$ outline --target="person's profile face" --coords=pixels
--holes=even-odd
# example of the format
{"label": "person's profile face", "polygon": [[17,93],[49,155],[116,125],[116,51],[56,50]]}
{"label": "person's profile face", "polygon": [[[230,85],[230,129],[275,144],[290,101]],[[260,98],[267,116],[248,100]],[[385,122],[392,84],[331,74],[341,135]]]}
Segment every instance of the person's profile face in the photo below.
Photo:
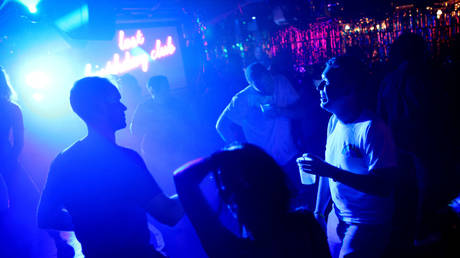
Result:
{"label": "person's profile face", "polygon": [[335,73],[331,73],[331,71],[326,68],[322,75],[322,79],[320,83],[315,87],[320,94],[320,107],[332,113],[334,113],[338,100],[342,97],[342,86],[340,81],[338,77]]}

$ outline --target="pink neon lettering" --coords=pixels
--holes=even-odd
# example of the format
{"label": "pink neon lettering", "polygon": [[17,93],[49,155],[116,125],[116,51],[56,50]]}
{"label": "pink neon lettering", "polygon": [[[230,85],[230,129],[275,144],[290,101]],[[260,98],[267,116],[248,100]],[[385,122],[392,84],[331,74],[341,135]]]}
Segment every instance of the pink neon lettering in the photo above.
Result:
{"label": "pink neon lettering", "polygon": [[154,60],[162,58],[168,56],[173,55],[176,49],[172,42],[172,37],[170,36],[167,37],[167,42],[165,46],[161,46],[161,40],[156,40],[155,48],[151,51],[150,56],[152,60]]}
{"label": "pink neon lettering", "polygon": [[125,38],[125,32],[122,30],[120,30],[119,33],[118,41],[118,45],[120,50],[126,50],[134,48],[144,44],[145,40],[144,36],[141,30],[137,30],[135,35],[131,37]]}
{"label": "pink neon lettering", "polygon": [[[157,39],[155,42],[155,48],[151,50],[150,55],[146,53],[138,55],[132,56],[129,51],[125,51],[123,60],[120,58],[120,54],[114,52],[112,59],[106,63],[106,66],[100,70],[92,71],[92,65],[88,63],[85,67],[85,75],[88,76],[95,75],[104,76],[110,74],[121,74],[139,68],[144,72],[148,71],[150,60],[156,60],[175,54],[176,48],[172,41],[172,36],[167,36],[166,45],[162,46],[161,44],[161,40]],[[119,32],[119,36],[118,45],[121,50],[129,50],[143,44],[145,40],[144,36],[140,30],[137,30],[136,35],[128,38],[125,38],[124,30]]]}

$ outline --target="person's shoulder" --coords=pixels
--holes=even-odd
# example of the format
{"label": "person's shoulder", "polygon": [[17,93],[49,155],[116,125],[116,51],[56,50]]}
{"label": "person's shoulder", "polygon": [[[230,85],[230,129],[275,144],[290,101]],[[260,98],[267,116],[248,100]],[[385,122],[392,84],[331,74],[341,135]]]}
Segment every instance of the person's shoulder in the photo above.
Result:
{"label": "person's shoulder", "polygon": [[11,101],[7,101],[9,102],[6,102],[6,106],[7,110],[13,114],[17,115],[21,115],[22,113],[22,111],[20,107],[17,103]]}
{"label": "person's shoulder", "polygon": [[254,89],[251,85],[249,85],[247,86],[234,95],[234,99],[236,96],[236,98],[245,96],[249,95],[254,94],[256,93]]}
{"label": "person's shoulder", "polygon": [[75,142],[66,148],[58,154],[55,160],[59,160],[59,161],[63,160],[67,160],[72,158],[73,157],[81,155],[81,153],[85,153],[84,146],[85,148],[85,144],[84,141],[80,139],[80,140],[75,141]]}
{"label": "person's shoulder", "polygon": [[362,127],[363,131],[367,136],[377,137],[390,136],[391,134],[391,130],[388,126],[383,119],[373,112],[371,111],[367,111],[363,113],[360,123]]}
{"label": "person's shoulder", "polygon": [[140,154],[134,150],[132,149],[117,145],[117,147],[123,155],[125,157],[131,161],[132,161],[137,164],[140,162],[141,162],[142,164],[143,160]]}
{"label": "person's shoulder", "polygon": [[84,149],[83,145],[82,140],[79,140],[74,143],[59,153],[57,155],[54,159],[51,164],[51,169],[54,170],[63,170],[67,171],[69,169],[67,168],[75,167],[79,162],[80,157],[81,157],[86,153],[88,153],[88,151]]}
{"label": "person's shoulder", "polygon": [[232,97],[232,100],[233,104],[240,103],[238,104],[242,104],[244,103],[252,96],[256,94],[257,94],[253,87],[250,85],[249,85],[237,93]]}

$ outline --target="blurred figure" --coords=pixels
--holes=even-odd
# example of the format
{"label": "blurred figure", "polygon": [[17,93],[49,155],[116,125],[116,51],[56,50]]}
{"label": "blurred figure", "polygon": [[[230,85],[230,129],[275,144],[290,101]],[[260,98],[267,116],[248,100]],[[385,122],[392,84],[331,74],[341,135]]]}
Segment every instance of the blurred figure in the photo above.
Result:
{"label": "blurred figure", "polygon": [[[141,143],[141,152],[151,173],[165,193],[172,195],[176,193],[173,177],[173,171],[186,161],[191,159],[190,156],[194,151],[192,143],[197,136],[184,114],[191,115],[190,109],[187,109],[178,98],[172,96],[168,79],[164,76],[154,76],[149,79],[147,86],[150,96],[150,98],[138,106],[131,124],[131,130],[134,136],[140,139]],[[184,219],[178,225],[173,228],[166,227],[154,221],[150,221],[152,225],[160,230],[165,242],[164,249],[172,258],[177,258],[189,255],[198,258],[204,255],[196,235],[188,220]]]}
{"label": "blurred figure", "polygon": [[[121,101],[126,105],[127,109],[125,113],[126,117],[127,125],[131,125],[135,111],[139,104],[141,104],[143,100],[142,89],[139,84],[136,78],[132,75],[127,73],[121,76],[116,80],[116,84],[120,91],[121,97]],[[119,145],[133,149],[140,152],[140,139],[132,135],[128,127],[117,132],[117,140]]]}
{"label": "blurred figure", "polygon": [[138,105],[142,102],[143,98],[142,93],[142,89],[137,80],[133,75],[129,74],[124,74],[118,78],[117,83],[121,96],[122,96],[121,101],[125,104],[127,108],[126,113],[127,124],[130,124],[132,121],[134,113]]}
{"label": "blurred figure", "polygon": [[[0,164],[3,164],[0,168],[0,176],[6,181],[8,186],[12,181],[13,174],[18,170],[18,159],[24,144],[24,128],[21,108],[13,101],[16,99],[16,94],[14,90],[11,86],[5,70],[0,66],[0,112],[1,116],[0,125]],[[12,205],[15,205],[13,201]]]}
{"label": "blurred figure", "polygon": [[400,225],[399,231],[394,234],[397,248],[412,248],[415,237],[420,242],[427,242],[423,239],[431,239],[439,230],[436,222],[438,218],[437,211],[444,209],[450,200],[456,197],[460,190],[457,156],[458,129],[456,125],[444,126],[451,123],[452,117],[456,117],[456,97],[452,90],[456,85],[456,80],[449,80],[449,74],[444,71],[438,72],[435,67],[431,64],[425,42],[422,36],[412,33],[402,33],[391,46],[389,59],[391,72],[385,77],[380,87],[378,99],[378,113],[389,125],[395,138],[398,149],[400,163],[404,172],[401,176],[401,186],[397,188],[401,197],[397,199],[400,209],[396,224]]}
{"label": "blurred figure", "polygon": [[69,231],[75,231],[76,236],[82,246],[85,257],[164,257],[150,245],[150,234],[147,224],[146,212],[162,223],[173,226],[183,217],[183,210],[178,200],[166,197],[148,171],[141,157],[134,151],[118,146],[115,142],[115,132],[127,126],[124,113],[126,108],[120,101],[121,97],[116,87],[106,79],[95,77],[88,77],[75,82],[70,94],[70,102],[73,110],[86,124],[88,131],[87,136],[60,153],[52,163],[45,187],[43,191],[38,211],[38,223],[41,228]]}
{"label": "blurred figure", "polygon": [[24,128],[22,112],[19,106],[15,103],[16,99],[16,94],[9,81],[8,76],[3,68],[0,67],[0,162],[0,191],[3,210],[0,215],[0,257],[30,257],[36,240],[37,229],[36,224],[36,209],[39,197],[38,191],[35,185],[29,176],[20,164],[19,159],[24,143]]}
{"label": "blurred figure", "polygon": [[188,142],[192,138],[183,114],[185,107],[181,105],[180,101],[172,96],[168,80],[166,76],[152,76],[148,82],[147,87],[151,97],[143,103],[139,105],[135,112],[133,120],[131,124],[131,130],[134,136],[141,139],[141,153],[145,160],[154,177],[158,182],[161,188],[168,194],[175,194],[173,178],[172,172],[186,160],[184,152]]}
{"label": "blurred figure", "polygon": [[[289,212],[290,193],[284,172],[274,159],[257,146],[250,144],[234,145],[222,151],[217,152],[207,159],[200,159],[193,161],[176,171],[175,180],[178,193],[185,210],[196,230],[209,257],[330,257],[327,246],[325,235],[310,212]],[[203,179],[212,173],[217,185],[219,198],[227,205],[241,226],[241,231],[236,234],[225,227],[219,220],[219,214],[213,210],[205,198],[200,188]]]}
{"label": "blurred figure", "polygon": [[295,199],[292,205],[294,209],[300,207],[311,209],[313,205],[314,198],[312,192],[305,189],[301,184],[297,166],[296,167],[295,159],[299,152],[292,136],[291,124],[292,120],[300,119],[304,114],[303,106],[299,102],[300,97],[294,88],[284,76],[271,74],[264,65],[257,63],[253,63],[246,68],[245,73],[247,81],[250,85],[235,95],[220,116],[216,124],[216,128],[221,137],[227,144],[235,141],[252,143],[262,148],[280,164],[289,177],[289,182],[290,187],[295,194]]}
{"label": "blurred figure", "polygon": [[364,84],[362,73],[364,69],[362,63],[356,58],[348,56],[340,56],[329,60],[322,75],[323,80],[318,86],[321,98],[321,107],[332,114],[329,122],[325,157],[325,161],[313,154],[304,154],[298,161],[299,166],[304,172],[321,176],[316,206],[315,215],[324,225],[325,221],[325,212],[332,196],[333,206],[327,221],[327,236],[332,257],[382,257],[389,240],[394,204],[392,196],[394,184],[398,180],[396,152],[390,129],[385,125],[383,121],[370,112],[364,109],[361,98],[366,96],[361,95]]}

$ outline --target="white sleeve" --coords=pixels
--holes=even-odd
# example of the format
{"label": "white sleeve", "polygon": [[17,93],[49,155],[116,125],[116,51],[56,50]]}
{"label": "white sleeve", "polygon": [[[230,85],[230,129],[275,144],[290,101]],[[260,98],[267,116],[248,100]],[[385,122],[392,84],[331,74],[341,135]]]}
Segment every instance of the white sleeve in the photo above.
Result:
{"label": "white sleeve", "polygon": [[368,170],[370,171],[374,169],[394,167],[397,166],[396,148],[390,129],[386,126],[384,122],[380,120],[376,120],[371,122],[366,134],[365,145],[366,156],[368,164]]}

